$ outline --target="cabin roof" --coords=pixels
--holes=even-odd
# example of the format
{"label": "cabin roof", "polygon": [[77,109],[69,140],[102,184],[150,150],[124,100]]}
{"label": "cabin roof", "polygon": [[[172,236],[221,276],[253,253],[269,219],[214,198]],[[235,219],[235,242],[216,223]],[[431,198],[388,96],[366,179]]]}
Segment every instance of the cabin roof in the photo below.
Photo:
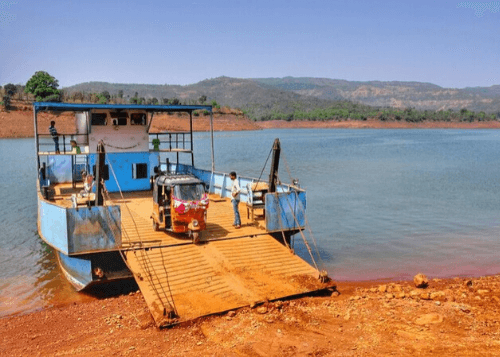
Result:
{"label": "cabin roof", "polygon": [[99,104],[77,103],[38,102],[34,102],[33,105],[35,112],[42,111],[71,111],[75,112],[88,111],[95,109],[124,110],[141,110],[149,112],[191,112],[197,110],[205,110],[212,112],[212,105],[149,105],[127,104]]}

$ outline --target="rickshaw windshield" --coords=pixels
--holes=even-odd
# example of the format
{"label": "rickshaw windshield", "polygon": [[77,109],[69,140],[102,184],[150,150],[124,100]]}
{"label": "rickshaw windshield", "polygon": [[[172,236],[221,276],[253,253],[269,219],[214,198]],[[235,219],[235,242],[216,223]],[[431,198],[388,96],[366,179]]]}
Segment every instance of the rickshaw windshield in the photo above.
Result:
{"label": "rickshaw windshield", "polygon": [[196,201],[201,200],[205,192],[204,186],[201,184],[185,184],[183,185],[176,185],[174,188],[174,196],[179,199],[186,201]]}

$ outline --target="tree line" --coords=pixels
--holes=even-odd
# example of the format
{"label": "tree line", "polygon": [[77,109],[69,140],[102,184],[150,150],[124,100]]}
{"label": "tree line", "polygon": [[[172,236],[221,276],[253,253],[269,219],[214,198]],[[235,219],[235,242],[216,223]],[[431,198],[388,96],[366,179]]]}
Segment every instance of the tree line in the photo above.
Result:
{"label": "tree line", "polygon": [[327,108],[316,108],[311,110],[297,109],[290,112],[284,112],[277,110],[273,110],[269,113],[262,115],[260,119],[264,121],[271,120],[282,120],[291,121],[295,120],[328,121],[357,120],[364,121],[370,119],[376,119],[382,121],[403,121],[417,123],[427,121],[454,122],[468,122],[497,120],[500,119],[500,112],[487,115],[484,111],[476,112],[463,108],[459,111],[455,111],[451,109],[438,111],[424,110],[418,110],[414,108],[409,108],[399,109],[390,107],[384,108],[378,108],[348,101],[339,101]]}

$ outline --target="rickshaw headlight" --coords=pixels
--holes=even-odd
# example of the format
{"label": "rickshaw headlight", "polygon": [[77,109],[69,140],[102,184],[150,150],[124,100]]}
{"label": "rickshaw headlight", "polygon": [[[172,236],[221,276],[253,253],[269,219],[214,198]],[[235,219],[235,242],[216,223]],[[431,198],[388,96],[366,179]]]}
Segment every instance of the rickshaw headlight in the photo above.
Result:
{"label": "rickshaw headlight", "polygon": [[197,220],[193,220],[192,224],[193,224],[194,227],[198,227],[199,223]]}

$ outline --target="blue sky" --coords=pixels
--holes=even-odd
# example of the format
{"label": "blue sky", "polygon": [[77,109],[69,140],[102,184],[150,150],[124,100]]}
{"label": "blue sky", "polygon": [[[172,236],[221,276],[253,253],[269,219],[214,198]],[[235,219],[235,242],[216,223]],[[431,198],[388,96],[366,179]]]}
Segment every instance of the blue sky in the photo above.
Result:
{"label": "blue sky", "polygon": [[102,81],[119,83],[190,84],[209,78],[224,76],[243,78],[280,77],[316,77],[362,81],[374,80],[430,82],[444,87],[491,86],[500,83],[500,1],[378,1],[254,0],[120,1],[27,0],[7,1],[0,0],[0,85],[24,83],[38,70],[45,70],[58,79],[61,87],[89,81]]}

